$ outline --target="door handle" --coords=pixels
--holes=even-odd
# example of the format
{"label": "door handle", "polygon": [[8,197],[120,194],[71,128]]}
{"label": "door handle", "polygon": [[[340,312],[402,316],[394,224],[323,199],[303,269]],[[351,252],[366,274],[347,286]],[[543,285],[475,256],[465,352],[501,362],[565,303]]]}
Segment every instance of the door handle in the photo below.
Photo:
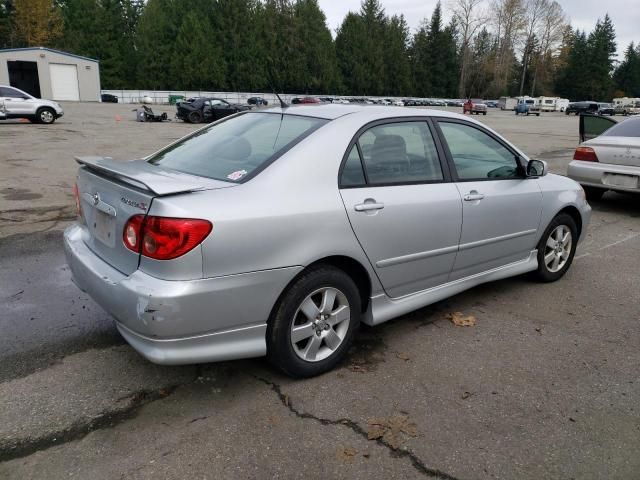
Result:
{"label": "door handle", "polygon": [[483,199],[484,198],[484,194],[482,194],[476,191],[477,190],[472,190],[467,194],[463,197],[465,202],[466,201],[478,201]]}
{"label": "door handle", "polygon": [[364,203],[358,204],[354,206],[355,211],[360,212],[371,211],[376,210],[380,210],[384,208],[384,204],[375,202],[375,200],[371,199],[367,199]]}

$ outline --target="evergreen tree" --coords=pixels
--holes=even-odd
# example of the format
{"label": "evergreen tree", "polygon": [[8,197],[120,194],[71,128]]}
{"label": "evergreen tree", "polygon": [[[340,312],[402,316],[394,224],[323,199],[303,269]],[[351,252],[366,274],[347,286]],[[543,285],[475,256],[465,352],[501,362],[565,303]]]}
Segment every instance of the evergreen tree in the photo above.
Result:
{"label": "evergreen tree", "polygon": [[615,31],[611,20],[608,13],[602,21],[598,20],[594,30],[588,37],[588,53],[587,62],[589,75],[588,88],[588,95],[590,99],[597,100],[604,100],[610,98],[613,90],[613,81],[611,75],[613,72],[614,62],[616,55]]}
{"label": "evergreen tree", "polygon": [[296,30],[295,34],[297,45],[299,65],[295,68],[297,72],[294,91],[309,93],[321,93],[335,91],[339,84],[338,80],[337,61],[334,42],[329,29],[326,24],[326,18],[324,13],[320,8],[317,0],[297,0],[294,9]]}
{"label": "evergreen tree", "polygon": [[0,48],[8,48],[13,46],[11,17],[14,10],[14,4],[13,0],[0,0]]}
{"label": "evergreen tree", "polygon": [[636,48],[632,41],[625,51],[624,60],[619,65],[615,71],[613,78],[617,89],[621,91],[624,96],[633,97],[640,97],[640,49]]}
{"label": "evergreen tree", "polygon": [[220,48],[217,44],[208,18],[204,13],[193,10],[185,14],[175,40],[175,47],[170,66],[172,88],[180,90],[219,90],[224,83],[225,75],[225,65]]}
{"label": "evergreen tree", "polygon": [[409,29],[404,16],[392,16],[386,26],[385,31],[384,53],[385,71],[384,93],[397,96],[405,96],[409,94],[411,90],[411,68],[408,57],[409,39]]}
{"label": "evergreen tree", "polygon": [[432,78],[433,70],[431,62],[431,54],[429,38],[429,26],[425,18],[418,30],[413,37],[409,52],[412,73],[413,95],[420,97],[430,97],[432,90]]}
{"label": "evergreen tree", "polygon": [[53,46],[58,39],[62,36],[63,30],[63,23],[59,6],[51,0],[14,0],[14,10],[12,18],[17,41],[20,46],[32,47],[35,46]]}
{"label": "evergreen tree", "polygon": [[368,77],[369,79],[367,60],[364,49],[362,46],[366,40],[367,33],[365,25],[361,16],[350,11],[345,17],[337,32],[335,43],[338,65],[342,76],[343,88],[343,93],[347,93],[353,95],[370,95],[374,93],[369,90]]}

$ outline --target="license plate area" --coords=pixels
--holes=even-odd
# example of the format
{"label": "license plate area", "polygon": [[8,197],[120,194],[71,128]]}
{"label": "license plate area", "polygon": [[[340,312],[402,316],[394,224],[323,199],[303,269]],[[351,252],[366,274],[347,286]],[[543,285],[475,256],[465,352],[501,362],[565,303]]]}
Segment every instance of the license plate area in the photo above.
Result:
{"label": "license plate area", "polygon": [[606,173],[603,178],[603,182],[605,185],[621,187],[628,188],[638,188],[638,176],[621,174]]}
{"label": "license plate area", "polygon": [[109,215],[99,210],[95,209],[94,212],[94,222],[90,225],[94,238],[98,240],[109,247],[113,248],[115,245],[115,217]]}

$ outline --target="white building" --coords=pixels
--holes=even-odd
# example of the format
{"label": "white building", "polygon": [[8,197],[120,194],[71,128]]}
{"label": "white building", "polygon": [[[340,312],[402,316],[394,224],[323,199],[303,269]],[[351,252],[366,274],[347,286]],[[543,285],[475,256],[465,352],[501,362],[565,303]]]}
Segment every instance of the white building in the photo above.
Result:
{"label": "white building", "polygon": [[38,98],[57,100],[84,101],[100,101],[100,85],[99,62],[96,60],[43,47],[32,47],[0,50],[0,85],[9,85],[20,89]]}

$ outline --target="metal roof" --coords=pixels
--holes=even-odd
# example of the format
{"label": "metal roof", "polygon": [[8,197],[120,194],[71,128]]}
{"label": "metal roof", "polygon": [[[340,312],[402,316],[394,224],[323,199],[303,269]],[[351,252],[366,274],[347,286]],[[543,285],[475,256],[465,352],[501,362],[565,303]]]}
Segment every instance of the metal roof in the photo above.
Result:
{"label": "metal roof", "polygon": [[32,51],[47,51],[59,54],[93,62],[99,63],[99,60],[94,59],[74,54],[66,52],[45,47],[27,47],[25,48],[20,48],[0,49],[0,54],[7,52]]}

